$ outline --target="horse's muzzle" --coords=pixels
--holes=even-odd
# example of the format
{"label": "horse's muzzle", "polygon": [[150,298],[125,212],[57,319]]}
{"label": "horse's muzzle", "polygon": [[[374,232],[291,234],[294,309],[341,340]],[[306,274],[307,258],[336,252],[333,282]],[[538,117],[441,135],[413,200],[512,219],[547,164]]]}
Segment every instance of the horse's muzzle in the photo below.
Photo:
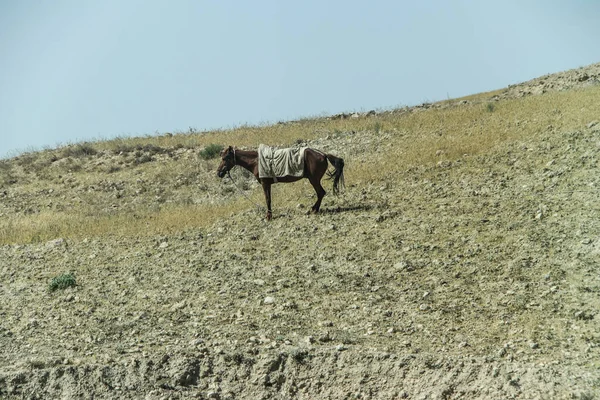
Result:
{"label": "horse's muzzle", "polygon": [[217,170],[217,175],[219,178],[223,178],[226,174],[226,171],[222,170],[218,171]]}

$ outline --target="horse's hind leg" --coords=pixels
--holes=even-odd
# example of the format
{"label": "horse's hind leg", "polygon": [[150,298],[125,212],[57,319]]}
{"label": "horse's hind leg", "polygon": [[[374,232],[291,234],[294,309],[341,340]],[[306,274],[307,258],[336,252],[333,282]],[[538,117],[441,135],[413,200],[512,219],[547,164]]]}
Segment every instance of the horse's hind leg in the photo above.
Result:
{"label": "horse's hind leg", "polygon": [[310,181],[317,194],[317,200],[311,209],[312,213],[316,213],[319,211],[323,197],[325,196],[326,192],[322,186],[320,182],[320,180],[311,179]]}

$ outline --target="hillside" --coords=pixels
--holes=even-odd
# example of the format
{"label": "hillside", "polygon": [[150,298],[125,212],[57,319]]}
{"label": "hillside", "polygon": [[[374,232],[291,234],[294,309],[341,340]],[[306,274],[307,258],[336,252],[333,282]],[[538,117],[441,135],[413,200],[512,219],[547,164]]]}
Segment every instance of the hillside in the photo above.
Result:
{"label": "hillside", "polygon": [[[505,398],[597,398],[600,394],[600,281],[599,162],[600,142],[600,63],[465,98],[381,112],[345,114],[214,132],[190,132],[80,144],[25,154],[0,162],[0,398],[221,399],[248,398],[412,399]],[[329,181],[321,215],[306,215],[315,194],[307,181],[273,186],[273,221],[265,222],[261,187],[239,168],[234,171],[234,183],[216,178],[217,158],[204,159],[206,147],[213,143],[254,149],[261,143],[284,146],[305,144],[345,158],[346,191],[333,197]],[[52,279],[68,272],[76,279],[76,286],[51,291]]]}

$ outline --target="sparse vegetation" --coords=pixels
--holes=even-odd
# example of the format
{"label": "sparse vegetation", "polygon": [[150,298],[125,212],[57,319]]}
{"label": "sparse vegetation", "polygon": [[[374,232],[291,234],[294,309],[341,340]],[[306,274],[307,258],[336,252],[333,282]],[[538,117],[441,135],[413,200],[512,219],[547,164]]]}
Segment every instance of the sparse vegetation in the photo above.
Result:
{"label": "sparse vegetation", "polygon": [[[443,149],[443,162],[450,162],[491,151],[500,144],[535,136],[551,124],[555,129],[574,130],[600,115],[596,100],[600,87],[590,87],[585,90],[546,93],[542,98],[534,96],[500,101],[503,107],[497,107],[493,113],[488,113],[485,108],[468,105],[458,107],[452,106],[415,113],[405,112],[383,114],[376,116],[386,127],[386,135],[377,135],[383,145],[360,145],[356,150],[350,146],[353,137],[360,138],[362,132],[373,131],[373,121],[367,118],[340,120],[321,119],[262,127],[248,127],[198,135],[196,143],[207,142],[203,147],[211,157],[217,155],[222,147],[214,142],[227,142],[240,147],[248,146],[254,148],[260,143],[290,146],[303,136],[309,141],[335,134],[335,143],[349,142],[338,149],[347,160],[347,180],[354,185],[370,185],[376,182],[389,181],[411,169],[434,165],[441,160],[436,151]],[[113,208],[114,198],[94,197],[93,210],[89,201],[56,207],[70,212],[44,211],[37,215],[11,214],[0,220],[0,241],[4,243],[29,242],[35,238],[46,241],[55,236],[76,237],[83,235],[101,235],[113,232],[143,232],[149,234],[211,224],[215,220],[212,216],[227,215],[252,204],[244,199],[239,200],[235,190],[212,190],[238,200],[213,203],[189,200],[197,196],[197,187],[180,184],[178,175],[185,175],[184,171],[195,171],[193,175],[206,174],[205,183],[220,186],[223,182],[213,178],[216,166],[214,158],[201,163],[191,159],[187,162],[165,158],[159,163],[143,162],[150,159],[146,152],[159,156],[164,155],[165,149],[179,144],[182,135],[164,136],[147,140],[161,140],[161,145],[153,143],[139,144],[140,139],[117,139],[113,145],[123,151],[130,146],[133,151],[140,151],[141,159],[130,161],[146,166],[157,165],[146,170],[149,177],[163,175],[160,179],[161,185],[173,185],[186,192],[181,194],[181,203],[170,201],[169,206],[157,215],[140,210],[133,213],[127,208]],[[74,174],[68,179],[94,186],[106,175],[85,174],[83,167],[84,159],[69,158],[56,162],[49,171],[55,178],[62,173]],[[298,198],[306,192],[302,184],[277,186],[277,200],[281,207],[295,207]],[[4,182],[32,182],[23,185],[21,190],[33,192],[39,189],[38,181],[14,168],[15,164],[8,160],[13,167],[3,167]],[[128,186],[137,186],[138,173],[122,164],[99,169],[100,173],[110,169],[112,179],[132,182]],[[137,201],[143,199],[151,211],[155,194],[141,186]],[[17,158],[17,165],[33,163],[40,155],[28,155]],[[243,190],[252,189],[253,180],[243,176],[237,180]],[[262,193],[254,191],[252,195],[254,203],[262,203]],[[110,141],[94,144],[95,148],[112,146]],[[480,101],[485,101],[493,92],[481,96]],[[469,96],[471,102],[477,101],[477,96]]]}
{"label": "sparse vegetation", "polygon": [[63,290],[67,288],[72,287],[76,285],[76,281],[74,275],[71,273],[64,273],[57,276],[52,279],[49,285],[49,289],[52,293],[57,290]]}
{"label": "sparse vegetation", "polygon": [[135,160],[135,164],[141,164],[152,161],[152,156],[151,156],[147,154],[141,154],[137,156]]}
{"label": "sparse vegetation", "polygon": [[98,152],[92,144],[88,143],[81,143],[65,147],[62,151],[62,157],[72,157],[77,158],[91,156],[96,155]]}
{"label": "sparse vegetation", "polygon": [[222,145],[214,144],[208,144],[199,154],[199,155],[202,159],[207,160],[212,159],[217,157],[223,149],[224,148]]}
{"label": "sparse vegetation", "polygon": [[377,134],[381,133],[380,132],[383,128],[383,124],[380,122],[378,121],[373,124],[373,131]]}

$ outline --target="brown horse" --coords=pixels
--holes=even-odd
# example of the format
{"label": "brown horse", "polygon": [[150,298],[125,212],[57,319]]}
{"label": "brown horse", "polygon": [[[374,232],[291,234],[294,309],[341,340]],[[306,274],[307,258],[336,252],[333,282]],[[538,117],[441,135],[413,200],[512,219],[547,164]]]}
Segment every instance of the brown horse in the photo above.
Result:
{"label": "brown horse", "polygon": [[[322,200],[326,193],[322,186],[320,181],[326,172],[333,181],[333,190],[336,195],[339,191],[339,185],[344,185],[344,178],[343,174],[344,162],[341,158],[312,149],[306,148],[304,155],[304,168],[303,175],[299,177],[295,176],[289,176],[279,177],[275,180],[274,178],[259,178],[259,172],[258,151],[250,151],[238,150],[230,146],[221,152],[221,162],[218,168],[217,173],[218,177],[223,178],[234,166],[239,165],[252,173],[261,184],[263,189],[267,206],[267,220],[272,219],[271,200],[271,184],[278,182],[294,182],[304,178],[308,179],[314,188],[317,195],[317,202],[312,206],[311,211],[316,214],[319,211]],[[335,170],[327,173],[328,161],[332,164]]]}

